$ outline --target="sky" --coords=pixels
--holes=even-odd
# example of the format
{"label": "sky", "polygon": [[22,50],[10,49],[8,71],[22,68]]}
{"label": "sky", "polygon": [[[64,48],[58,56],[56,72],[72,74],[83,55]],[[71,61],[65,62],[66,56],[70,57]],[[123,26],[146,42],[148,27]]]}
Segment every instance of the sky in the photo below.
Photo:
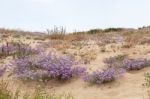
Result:
{"label": "sky", "polygon": [[68,32],[79,31],[87,30],[97,28],[121,27],[130,28],[136,28],[144,26],[150,25],[150,0],[0,0],[0,27],[4,28],[17,29],[21,29],[31,31],[44,31],[47,29],[51,29],[55,26],[62,26],[66,28]]}

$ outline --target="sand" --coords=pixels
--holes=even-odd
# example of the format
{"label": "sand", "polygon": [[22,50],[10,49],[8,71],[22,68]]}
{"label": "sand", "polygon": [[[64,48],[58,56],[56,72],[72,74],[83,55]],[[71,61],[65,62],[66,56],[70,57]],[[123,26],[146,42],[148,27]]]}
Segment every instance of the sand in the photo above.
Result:
{"label": "sand", "polygon": [[[126,72],[124,76],[111,83],[108,83],[100,85],[91,85],[82,81],[81,79],[74,79],[65,83],[58,83],[54,81],[51,81],[45,84],[45,88],[46,87],[48,92],[50,92],[54,89],[56,93],[68,92],[71,93],[74,97],[74,99],[146,99],[147,95],[147,90],[143,85],[144,82],[145,84],[144,78],[144,74],[148,72],[150,72],[150,67],[148,67],[141,70],[129,72]],[[97,55],[96,59],[90,62],[90,64],[86,64],[85,66],[88,70],[89,71],[93,71],[99,69],[104,69],[105,67],[105,63],[104,65],[103,61],[105,58],[109,58],[111,56],[115,56],[121,54],[127,54],[132,58],[143,57],[150,58],[149,55],[150,54],[149,52],[150,46],[146,45],[138,45],[132,48],[126,49],[128,48],[124,49],[121,48],[121,44],[119,45],[115,44],[111,44],[106,46],[106,52],[102,52],[99,50],[101,49],[96,46],[92,46],[92,50],[93,48],[97,54],[95,55]],[[11,86],[10,89],[14,90],[18,87],[24,91],[31,91],[33,90],[37,83],[33,82],[23,82],[12,77],[7,78],[3,77],[3,79],[7,79],[9,81]],[[72,49],[74,50],[68,49],[70,52],[71,53],[75,52],[73,50],[79,51],[78,50],[80,49]],[[112,48],[111,47],[111,46],[116,46]],[[86,49],[87,48],[83,49],[86,50]]]}

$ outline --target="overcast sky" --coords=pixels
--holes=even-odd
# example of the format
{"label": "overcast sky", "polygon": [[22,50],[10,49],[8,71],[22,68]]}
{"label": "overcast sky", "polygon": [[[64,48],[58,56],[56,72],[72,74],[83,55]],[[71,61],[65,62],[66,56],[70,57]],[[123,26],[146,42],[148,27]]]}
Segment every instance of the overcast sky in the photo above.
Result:
{"label": "overcast sky", "polygon": [[150,25],[150,0],[0,0],[0,27],[11,28],[28,30],[33,31],[44,31],[48,28],[52,28],[54,25],[59,26],[63,26],[67,28],[67,31],[81,30],[85,30],[94,28],[98,28],[119,27],[132,27],[136,28],[145,25]]}

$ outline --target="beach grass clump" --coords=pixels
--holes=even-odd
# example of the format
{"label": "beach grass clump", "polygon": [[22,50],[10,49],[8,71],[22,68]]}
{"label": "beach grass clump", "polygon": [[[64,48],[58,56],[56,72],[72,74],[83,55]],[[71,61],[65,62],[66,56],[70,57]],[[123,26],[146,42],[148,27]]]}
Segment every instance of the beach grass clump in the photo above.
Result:
{"label": "beach grass clump", "polygon": [[10,90],[8,88],[8,83],[6,81],[2,80],[0,82],[0,99],[12,99],[12,94]]}
{"label": "beach grass clump", "polygon": [[[56,94],[55,92],[50,92],[52,93],[45,92],[47,91],[43,88],[39,88],[41,87],[37,88],[36,89],[33,94],[32,96],[33,98],[31,99],[74,99],[72,95],[69,93]],[[28,99],[28,98],[27,97],[27,99]]]}
{"label": "beach grass clump", "polygon": [[0,83],[0,99],[74,99],[72,95],[70,93],[66,93],[58,94],[56,92],[52,92],[48,93],[45,88],[41,87],[42,86],[35,88],[35,89],[33,93],[28,94],[28,92],[22,93],[21,94],[21,90],[19,88],[14,91],[16,92],[12,92],[12,91],[9,87],[9,83],[7,81],[3,80],[1,80]]}

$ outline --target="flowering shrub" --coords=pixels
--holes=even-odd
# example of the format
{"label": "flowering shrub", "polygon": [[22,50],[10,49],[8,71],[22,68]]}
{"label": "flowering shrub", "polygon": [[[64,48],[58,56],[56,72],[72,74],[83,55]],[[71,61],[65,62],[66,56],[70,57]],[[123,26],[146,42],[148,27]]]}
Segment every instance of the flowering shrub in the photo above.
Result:
{"label": "flowering shrub", "polygon": [[123,68],[129,70],[139,70],[150,65],[150,60],[149,60],[145,58],[131,59],[128,58],[124,56],[122,56],[118,55],[120,56],[111,57],[107,59],[104,60],[104,61],[107,65],[109,67],[117,69],[119,68]]}
{"label": "flowering shrub", "polygon": [[127,59],[123,60],[123,64],[127,70],[139,70],[150,65],[150,60],[143,58],[139,58],[137,59]]}
{"label": "flowering shrub", "polygon": [[30,46],[26,44],[18,44],[18,46],[16,46],[16,51],[15,49],[14,57],[16,55],[17,58],[27,57],[25,56],[29,55],[38,54],[43,51],[41,48],[33,48]]}
{"label": "flowering shrub", "polygon": [[43,79],[41,80],[49,79],[67,80],[75,76],[80,76],[85,70],[85,68],[79,67],[72,67],[77,64],[71,57],[61,56],[57,57],[54,53],[50,53],[46,55],[39,55],[39,56],[35,58],[33,57],[29,57],[18,59],[17,59],[12,63],[17,66],[15,67],[14,72],[15,73],[17,77],[24,79],[31,79],[36,80]]}
{"label": "flowering shrub", "polygon": [[108,69],[101,71],[95,71],[91,74],[89,74],[87,73],[83,78],[83,80],[87,82],[99,84],[103,83],[110,82],[121,76],[125,71],[125,69],[128,70],[139,70],[150,65],[150,60],[146,59],[146,58],[130,59],[126,58],[125,56],[119,55],[120,56],[111,57],[104,60],[104,61],[107,65]]}
{"label": "flowering shrub", "polygon": [[83,78],[84,81],[89,82],[95,84],[100,84],[109,82],[113,81],[117,78],[121,76],[119,75],[123,73],[122,70],[124,69],[120,69],[120,72],[117,73],[115,69],[111,68],[108,68],[108,69],[101,71],[95,71],[91,74],[86,74]]}
{"label": "flowering shrub", "polygon": [[0,57],[4,57],[12,55],[15,57],[22,58],[20,57],[25,57],[27,55],[33,54],[37,54],[41,52],[43,50],[35,48],[30,48],[32,47],[26,44],[14,43],[7,43],[4,45],[0,46]]}

